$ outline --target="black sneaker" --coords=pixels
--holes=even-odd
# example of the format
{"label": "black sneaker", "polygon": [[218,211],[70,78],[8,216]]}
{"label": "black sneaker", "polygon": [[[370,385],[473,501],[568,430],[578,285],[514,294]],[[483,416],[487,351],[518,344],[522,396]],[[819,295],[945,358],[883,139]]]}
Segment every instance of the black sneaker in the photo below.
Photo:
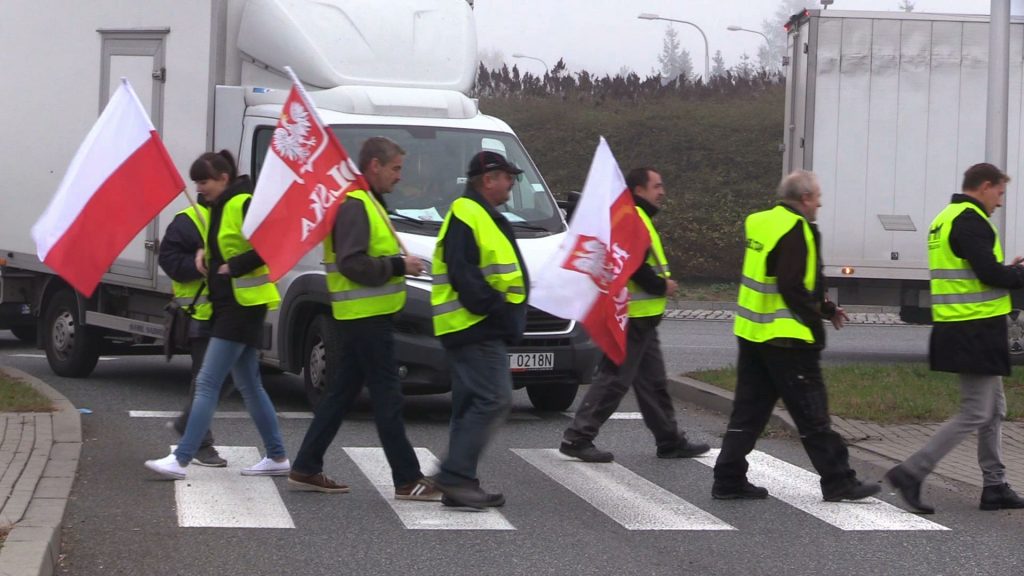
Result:
{"label": "black sneaker", "polygon": [[593,443],[589,441],[581,441],[573,443],[563,441],[558,449],[562,454],[579,459],[585,462],[596,463],[605,463],[612,462],[614,457],[611,452],[601,450],[595,447]]}
{"label": "black sneaker", "polygon": [[829,502],[854,501],[860,500],[874,495],[880,492],[881,486],[877,483],[865,483],[857,479],[853,479],[841,489],[824,494],[823,499]]}
{"label": "black sneaker", "polygon": [[226,459],[222,458],[213,446],[206,446],[204,447],[200,447],[193,457],[193,463],[203,466],[210,467],[226,467],[228,463],[227,463]]}
{"label": "black sneaker", "polygon": [[484,498],[480,501],[481,505],[479,507],[462,504],[448,496],[444,494],[441,498],[442,505],[449,507],[464,507],[483,508],[500,507],[505,504],[505,497],[500,493],[489,493],[483,492]]}
{"label": "black sneaker", "polygon": [[888,471],[885,475],[885,479],[896,489],[904,501],[912,508],[914,512],[921,514],[933,514],[936,509],[932,506],[924,503],[921,499],[921,493],[922,481],[916,479],[908,472],[900,466],[896,466]]}
{"label": "black sneaker", "polygon": [[685,439],[676,445],[665,448],[658,448],[656,457],[665,459],[684,458],[692,458],[706,453],[710,450],[710,446],[706,443],[696,443]]}
{"label": "black sneaker", "polygon": [[744,483],[736,486],[727,486],[714,483],[712,489],[712,497],[715,499],[725,500],[738,499],[766,499],[769,495],[768,490],[762,487],[756,486],[744,480]]}
{"label": "black sneaker", "polygon": [[506,502],[502,493],[486,493],[480,486],[478,480],[455,484],[446,484],[438,481],[436,476],[429,479],[433,486],[442,493],[441,501],[443,505],[454,507],[468,507],[479,509],[502,506]]}
{"label": "black sneaker", "polygon": [[1019,509],[1024,508],[1024,500],[1010,488],[1007,483],[995,486],[987,486],[983,488],[979,509],[987,511],[1005,509]]}

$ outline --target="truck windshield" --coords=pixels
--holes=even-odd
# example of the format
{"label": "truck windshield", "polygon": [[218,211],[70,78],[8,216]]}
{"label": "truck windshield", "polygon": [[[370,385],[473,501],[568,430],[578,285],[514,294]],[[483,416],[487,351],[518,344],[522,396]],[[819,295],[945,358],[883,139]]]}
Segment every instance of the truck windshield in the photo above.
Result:
{"label": "truck windshield", "polygon": [[564,225],[559,211],[545,185],[519,141],[513,135],[502,133],[414,126],[334,126],[334,131],[355,161],[363,141],[372,136],[384,136],[395,141],[406,151],[401,180],[392,192],[385,197],[394,225],[409,233],[435,235],[452,202],[464,193],[467,184],[466,171],[471,157],[482,150],[497,151],[525,171],[514,184],[509,201],[498,208],[513,225],[516,235],[520,237],[538,237],[563,232]]}

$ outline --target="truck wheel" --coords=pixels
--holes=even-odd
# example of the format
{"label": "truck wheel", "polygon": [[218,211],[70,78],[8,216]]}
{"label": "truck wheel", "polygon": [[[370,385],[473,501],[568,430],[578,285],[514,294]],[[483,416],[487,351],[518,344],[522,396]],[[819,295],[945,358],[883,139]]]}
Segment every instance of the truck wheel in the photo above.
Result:
{"label": "truck wheel", "polygon": [[333,370],[340,360],[338,358],[340,342],[332,324],[332,320],[328,315],[322,314],[315,317],[308,328],[305,340],[305,360],[303,374],[305,390],[309,404],[315,408],[326,391],[329,378],[329,370]]}
{"label": "truck wheel", "polygon": [[44,318],[44,347],[49,365],[56,375],[76,378],[88,376],[96,366],[99,356],[98,340],[83,323],[80,317],[75,295],[69,290],[62,290],[54,295],[48,304]]}
{"label": "truck wheel", "polygon": [[35,325],[29,326],[18,326],[10,329],[14,336],[20,340],[27,343],[35,343],[37,331]]}
{"label": "truck wheel", "polygon": [[537,410],[542,411],[563,411],[569,408],[572,404],[576,396],[578,389],[578,384],[572,383],[565,383],[561,384],[542,384],[527,386],[527,391],[530,401]]}
{"label": "truck wheel", "polygon": [[1008,327],[1009,350],[1011,355],[1019,355],[1024,354],[1024,315],[1020,309],[1013,309],[1007,317]]}

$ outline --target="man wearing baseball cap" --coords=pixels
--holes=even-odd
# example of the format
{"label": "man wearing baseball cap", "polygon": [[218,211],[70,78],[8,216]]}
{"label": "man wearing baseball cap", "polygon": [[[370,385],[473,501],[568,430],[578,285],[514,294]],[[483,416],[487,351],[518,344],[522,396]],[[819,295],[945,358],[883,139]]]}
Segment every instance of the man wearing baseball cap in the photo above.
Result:
{"label": "man wearing baseball cap", "polygon": [[477,464],[494,431],[501,423],[511,404],[512,384],[508,368],[507,345],[517,343],[525,329],[529,278],[510,223],[496,208],[506,202],[521,170],[498,152],[482,151],[472,156],[467,173],[469,179],[465,193],[453,202],[441,228],[432,263],[433,279],[431,301],[434,330],[446,351],[451,369],[453,403],[448,453],[434,482],[443,495],[444,505],[482,508],[502,506],[506,500],[502,494],[484,492],[477,477]]}

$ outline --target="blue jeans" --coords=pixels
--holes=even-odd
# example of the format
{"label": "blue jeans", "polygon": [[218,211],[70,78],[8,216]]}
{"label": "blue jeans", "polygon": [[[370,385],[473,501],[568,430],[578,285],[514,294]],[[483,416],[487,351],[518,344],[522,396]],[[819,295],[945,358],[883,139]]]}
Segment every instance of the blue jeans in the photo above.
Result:
{"label": "blue jeans", "polygon": [[275,409],[261,382],[258,359],[259,350],[241,343],[211,337],[196,383],[196,389],[191,411],[184,434],[174,454],[181,465],[187,465],[193,458],[209,428],[218,403],[219,393],[229,371],[262,438],[268,458],[283,459],[286,454],[278,424]]}
{"label": "blue jeans", "polygon": [[452,413],[448,454],[442,464],[438,480],[444,484],[463,484],[477,480],[477,464],[493,433],[502,422],[511,405],[512,381],[508,366],[507,346],[500,340],[489,340],[447,350],[452,370]]}

